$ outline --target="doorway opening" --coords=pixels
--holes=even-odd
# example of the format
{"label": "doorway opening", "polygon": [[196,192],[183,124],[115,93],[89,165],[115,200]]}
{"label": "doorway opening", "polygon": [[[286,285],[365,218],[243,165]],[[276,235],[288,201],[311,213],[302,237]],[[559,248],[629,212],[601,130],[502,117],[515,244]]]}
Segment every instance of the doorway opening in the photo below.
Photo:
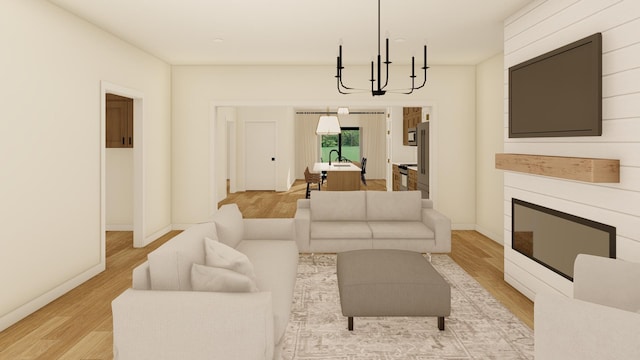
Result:
{"label": "doorway opening", "polygon": [[[103,81],[101,85],[101,150],[101,229],[102,257],[106,262],[106,233],[107,229],[133,231],[133,247],[144,247],[144,219],[143,154],[143,107],[144,95],[138,91]],[[114,207],[122,209],[129,208],[128,220],[113,220],[119,215],[112,213]],[[112,124],[115,118],[128,119],[114,127]],[[114,140],[113,135],[117,129],[118,139]],[[112,147],[116,142],[120,144],[120,148]],[[111,103],[115,100],[121,100],[121,104]],[[124,116],[120,116],[119,112],[125,112]],[[118,225],[114,222],[125,222]],[[108,119],[110,124],[109,129],[107,125]],[[107,137],[109,133],[109,148]]]}

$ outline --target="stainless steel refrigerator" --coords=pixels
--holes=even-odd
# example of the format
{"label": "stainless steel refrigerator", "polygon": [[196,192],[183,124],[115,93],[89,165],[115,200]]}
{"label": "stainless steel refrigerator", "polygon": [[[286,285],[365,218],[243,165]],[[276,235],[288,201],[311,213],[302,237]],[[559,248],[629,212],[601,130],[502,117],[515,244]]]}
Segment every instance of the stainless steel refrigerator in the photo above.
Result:
{"label": "stainless steel refrigerator", "polygon": [[429,198],[429,122],[422,122],[417,125],[416,130],[418,161],[418,166],[417,189],[422,191],[422,198],[427,199]]}

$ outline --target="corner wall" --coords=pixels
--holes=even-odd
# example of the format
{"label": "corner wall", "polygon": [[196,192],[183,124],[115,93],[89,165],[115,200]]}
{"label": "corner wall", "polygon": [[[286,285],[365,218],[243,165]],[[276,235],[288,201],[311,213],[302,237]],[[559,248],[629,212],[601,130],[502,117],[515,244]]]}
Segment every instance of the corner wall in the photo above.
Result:
{"label": "corner wall", "polygon": [[0,243],[0,282],[2,289],[0,300],[0,331],[100,272],[105,266],[104,234],[101,229],[101,80],[138,90],[144,94],[144,123],[145,223],[144,236],[148,237],[170,226],[170,66],[46,1],[1,1],[0,6],[0,42],[3,54],[0,58],[0,97],[4,106],[0,122],[2,165],[0,169],[0,219],[3,234]]}
{"label": "corner wall", "polygon": [[483,62],[476,67],[476,159],[476,230],[484,235],[501,244],[504,242],[503,233],[504,212],[503,207],[503,175],[501,171],[495,169],[495,154],[503,152],[503,145],[504,83],[504,75],[503,54],[499,54]]}
{"label": "corner wall", "polygon": [[540,1],[534,2],[505,21],[504,69],[505,73],[505,87],[508,86],[508,68],[519,63],[597,32],[602,32],[603,50],[603,101],[603,134],[598,137],[578,137],[527,139],[508,139],[508,98],[504,103],[504,152],[515,153],[620,159],[620,183],[593,184],[511,172],[504,172],[504,200],[505,280],[532,299],[541,291],[556,291],[570,296],[573,290],[572,283],[511,249],[511,198],[517,198],[617,227],[617,258],[640,263],[640,158],[640,77],[640,2],[633,0],[572,0]]}

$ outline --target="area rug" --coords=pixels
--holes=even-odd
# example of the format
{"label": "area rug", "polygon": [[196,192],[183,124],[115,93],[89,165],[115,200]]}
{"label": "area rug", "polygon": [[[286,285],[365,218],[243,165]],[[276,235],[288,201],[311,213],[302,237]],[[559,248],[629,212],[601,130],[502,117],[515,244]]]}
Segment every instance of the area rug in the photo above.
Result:
{"label": "area rug", "polygon": [[355,318],[355,328],[353,332],[347,331],[347,320],[341,313],[337,283],[335,255],[301,255],[299,265],[292,312],[285,338],[283,359],[340,359],[349,360],[374,359],[533,359],[533,331],[502,305],[462,269],[448,255],[433,255],[432,264],[452,286],[452,314],[446,320],[446,331],[438,331],[436,317],[405,317]]}

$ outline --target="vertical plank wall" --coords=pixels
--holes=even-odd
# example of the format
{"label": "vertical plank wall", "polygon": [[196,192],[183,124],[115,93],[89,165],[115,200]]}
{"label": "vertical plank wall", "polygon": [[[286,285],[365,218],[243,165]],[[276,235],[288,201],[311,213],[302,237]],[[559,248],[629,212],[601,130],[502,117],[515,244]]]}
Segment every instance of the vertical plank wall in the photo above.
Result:
{"label": "vertical plank wall", "polygon": [[[504,128],[504,152],[513,153],[620,159],[620,184],[595,184],[510,172],[504,172],[505,280],[532,299],[537,292],[553,290],[572,296],[572,283],[511,249],[511,198],[517,198],[617,227],[617,257],[626,260],[640,262],[640,0],[541,0],[534,2],[506,20],[504,26],[505,105]],[[603,135],[598,137],[580,137],[508,139],[508,69],[512,66],[597,32],[602,32],[603,50]]]}

